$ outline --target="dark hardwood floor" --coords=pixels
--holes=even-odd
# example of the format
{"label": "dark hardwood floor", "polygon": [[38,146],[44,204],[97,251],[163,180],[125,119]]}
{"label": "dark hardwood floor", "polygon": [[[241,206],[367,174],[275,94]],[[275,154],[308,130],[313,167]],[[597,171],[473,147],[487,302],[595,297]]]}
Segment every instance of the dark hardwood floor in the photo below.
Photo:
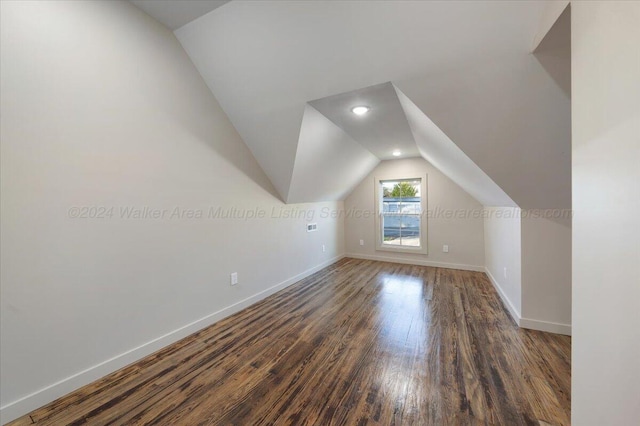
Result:
{"label": "dark hardwood floor", "polygon": [[13,425],[106,425],[187,425],[330,424],[353,425],[462,425],[475,424],[520,425],[542,424],[563,425],[570,424],[570,337],[519,329],[510,319],[491,284],[483,273],[349,259],[345,259],[226,319],[15,421]]}

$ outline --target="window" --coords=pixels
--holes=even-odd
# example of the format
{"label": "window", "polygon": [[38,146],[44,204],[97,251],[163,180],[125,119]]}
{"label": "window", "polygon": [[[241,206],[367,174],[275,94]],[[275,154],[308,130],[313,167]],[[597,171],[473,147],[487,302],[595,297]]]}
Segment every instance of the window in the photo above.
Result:
{"label": "window", "polygon": [[404,179],[376,179],[376,195],[378,212],[376,223],[376,229],[378,236],[378,250],[407,251],[426,253],[426,221],[421,213],[425,210],[425,179],[417,177]]}

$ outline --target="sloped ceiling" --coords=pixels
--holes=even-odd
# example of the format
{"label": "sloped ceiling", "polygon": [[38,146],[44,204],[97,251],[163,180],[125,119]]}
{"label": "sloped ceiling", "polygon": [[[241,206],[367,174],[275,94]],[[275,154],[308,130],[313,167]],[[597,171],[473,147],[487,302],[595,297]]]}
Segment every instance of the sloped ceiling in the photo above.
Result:
{"label": "sloped ceiling", "polygon": [[558,0],[554,1],[546,2],[538,26],[538,30],[532,44],[532,51],[537,50],[538,46],[547,35],[558,19],[559,19],[560,15],[567,11],[567,8],[570,7],[570,0]]}
{"label": "sloped ceiling", "polygon": [[[381,84],[331,96],[309,102],[305,108],[294,161],[294,169],[285,202],[294,203],[344,199],[369,173],[381,160],[395,158],[392,154],[394,150],[400,151],[402,157],[420,156],[396,92],[391,83]],[[353,106],[369,106],[370,110],[364,115],[358,116],[351,111]]]}
{"label": "sloped ceiling", "polygon": [[352,190],[381,160],[363,147],[339,127],[310,105],[306,105],[302,124],[291,184],[287,196],[286,203],[301,203],[344,199]]}
{"label": "sloped ceiling", "polygon": [[169,28],[174,30],[221,6],[231,0],[129,0],[136,6]]}
{"label": "sloped ceiling", "polygon": [[507,203],[511,200],[524,208],[570,208],[570,103],[568,97],[530,51],[547,2],[409,2],[316,1],[310,2],[264,1],[260,2],[231,2],[178,29],[175,33],[233,123],[284,200],[289,200],[290,190],[301,191],[292,180],[296,173],[303,120],[308,102],[390,81],[438,128],[508,196],[487,203]]}
{"label": "sloped ceiling", "polygon": [[400,90],[396,89],[419,151],[424,158],[468,193],[485,206],[516,206],[515,202],[485,173],[436,125],[405,95]]}
{"label": "sloped ceiling", "polygon": [[570,99],[571,93],[571,19],[570,6],[567,6],[563,11],[543,38],[538,44],[533,53],[536,58],[563,91]]}
{"label": "sloped ceiling", "polygon": [[[400,152],[402,157],[414,157],[420,155],[418,151],[410,128],[393,85],[389,82],[344,93],[309,102],[309,104],[328,118],[381,160],[388,160],[396,158],[392,153],[396,150]],[[355,106],[365,106],[370,107],[370,111],[362,116],[355,115],[351,110]]]}
{"label": "sloped ceiling", "polygon": [[[422,156],[484,205],[516,206],[506,193],[449,139],[411,100],[389,82],[312,101],[305,107],[291,182],[286,201],[290,203],[343,199],[370,173],[381,160]],[[355,115],[351,110],[354,106],[370,106],[370,111],[362,116]],[[396,150],[399,155],[392,155]]]}

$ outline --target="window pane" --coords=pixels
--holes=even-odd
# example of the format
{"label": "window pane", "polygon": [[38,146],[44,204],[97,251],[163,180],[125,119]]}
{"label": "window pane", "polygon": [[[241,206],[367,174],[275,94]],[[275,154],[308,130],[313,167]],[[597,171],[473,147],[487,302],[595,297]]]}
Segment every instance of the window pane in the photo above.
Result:
{"label": "window pane", "polygon": [[395,246],[420,247],[421,205],[421,179],[416,179],[381,181],[379,189],[382,193],[381,220],[382,224],[381,228],[383,244]]}
{"label": "window pane", "polygon": [[395,215],[382,215],[383,229],[383,244],[418,247],[420,246],[420,216]]}
{"label": "window pane", "polygon": [[400,203],[395,201],[391,201],[383,200],[383,213],[400,213]]}
{"label": "window pane", "polygon": [[392,193],[394,186],[399,182],[393,181],[383,181],[381,183],[383,195],[383,198],[386,199],[392,197],[391,193]]}
{"label": "window pane", "polygon": [[417,179],[417,180],[386,181],[381,181],[383,200],[386,201],[403,201],[407,199],[415,199],[417,202],[421,197],[421,180]]}
{"label": "window pane", "polygon": [[383,198],[392,198],[396,200],[410,198],[421,198],[420,189],[421,180],[407,180],[405,181],[387,181],[381,182],[383,194]]}
{"label": "window pane", "polygon": [[399,208],[399,213],[404,214],[412,214],[419,215],[421,212],[420,203],[421,205],[419,198],[416,200],[412,199],[408,199],[403,201],[400,210]]}
{"label": "window pane", "polygon": [[400,216],[400,223],[401,245],[406,246],[413,246],[415,247],[420,246],[420,218],[417,216]]}
{"label": "window pane", "polygon": [[383,229],[383,244],[400,245],[401,243],[401,233],[400,235],[401,227],[401,216],[390,216],[382,215]]}

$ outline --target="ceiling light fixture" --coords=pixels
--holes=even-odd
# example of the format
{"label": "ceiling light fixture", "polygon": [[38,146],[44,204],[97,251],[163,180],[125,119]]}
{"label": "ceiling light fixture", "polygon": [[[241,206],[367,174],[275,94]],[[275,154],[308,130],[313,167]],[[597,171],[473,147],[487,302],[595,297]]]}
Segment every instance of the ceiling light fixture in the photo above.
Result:
{"label": "ceiling light fixture", "polygon": [[402,154],[400,150],[394,150],[392,153],[393,156],[397,157],[401,155]]}
{"label": "ceiling light fixture", "polygon": [[361,116],[365,114],[370,111],[370,108],[366,106],[356,106],[351,109],[351,110],[353,113],[359,116]]}

